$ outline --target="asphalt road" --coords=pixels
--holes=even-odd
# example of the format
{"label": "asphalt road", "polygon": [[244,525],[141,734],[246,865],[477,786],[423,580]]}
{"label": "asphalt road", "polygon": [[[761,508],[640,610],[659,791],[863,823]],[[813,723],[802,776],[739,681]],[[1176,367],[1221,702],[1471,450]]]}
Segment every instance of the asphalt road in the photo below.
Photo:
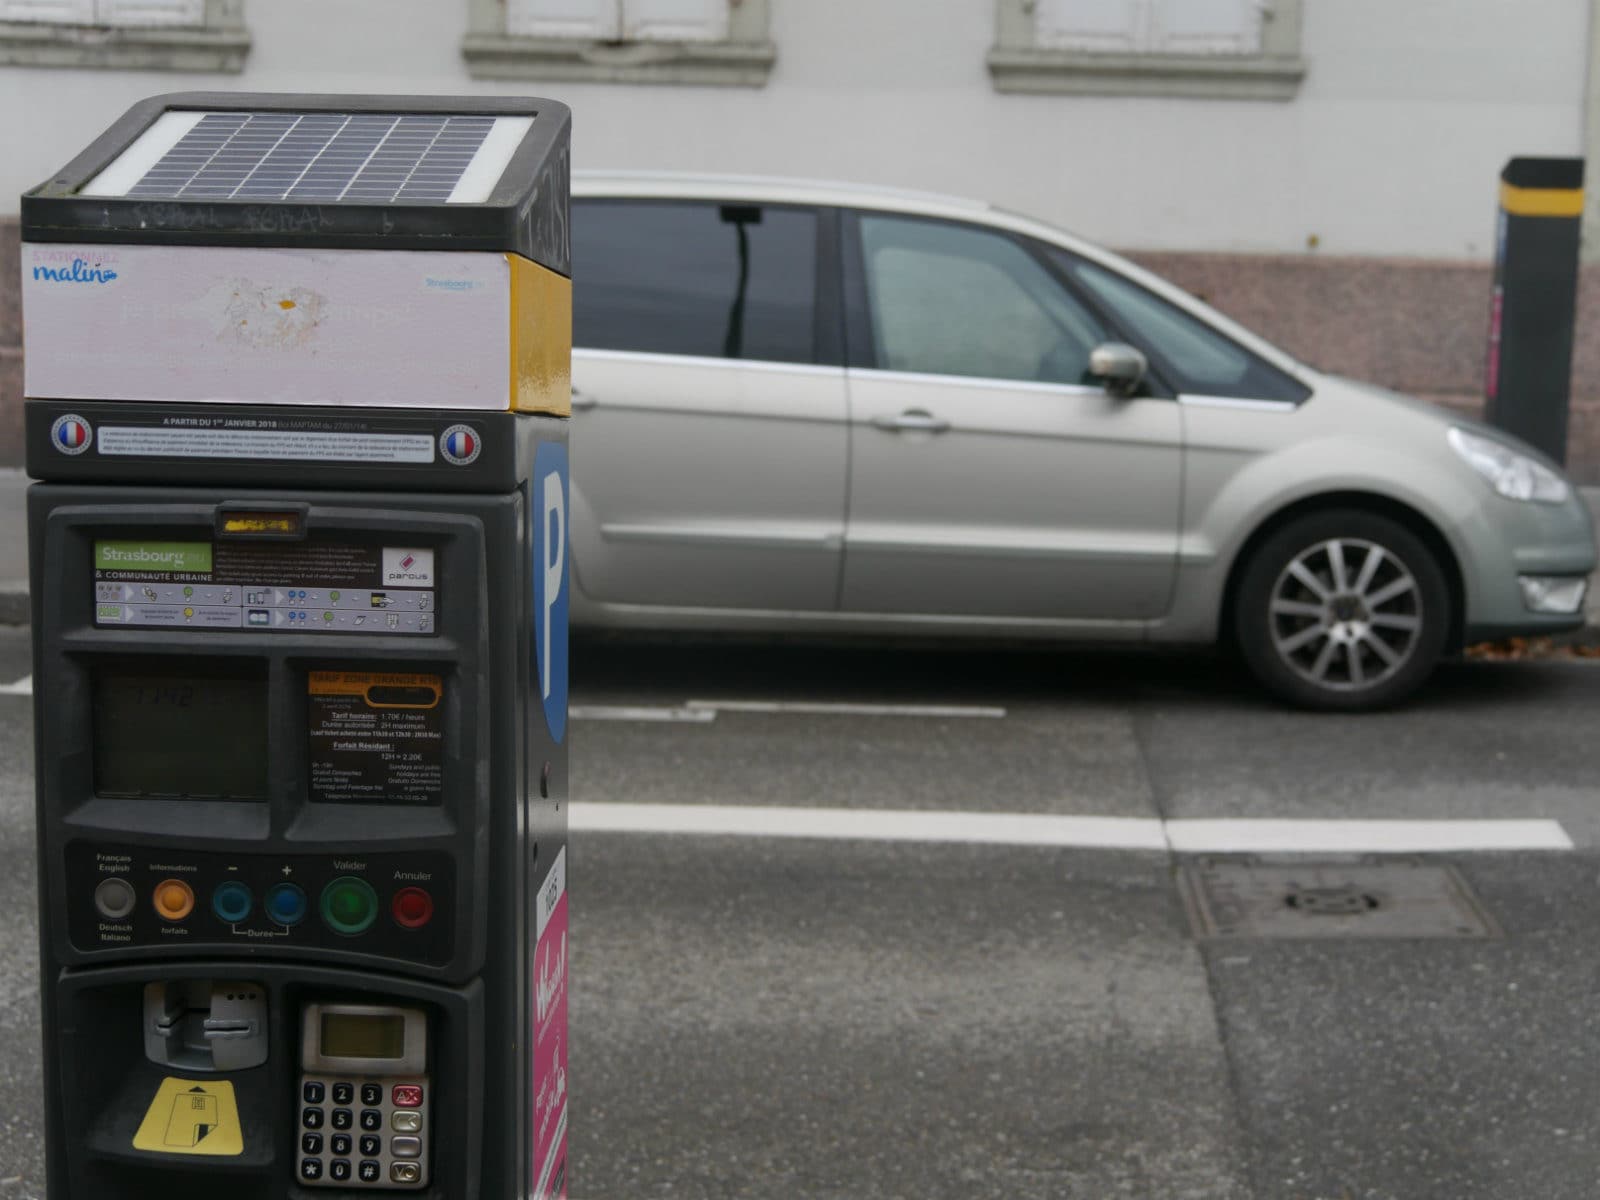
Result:
{"label": "asphalt road", "polygon": [[[1173,879],[1178,859],[1161,851],[617,833],[577,833],[572,848],[572,1195],[576,1197],[971,1197],[1174,1200],[1587,1200],[1600,1190],[1600,938],[1600,722],[1600,663],[1453,665],[1406,711],[1371,717],[1321,717],[1276,710],[1232,670],[1211,657],[588,643],[576,645],[572,770],[577,801],[1132,817],[1554,818],[1572,835],[1574,851],[1434,856],[1457,867],[1504,935],[1488,939],[1195,940]],[[0,1197],[41,1197],[33,930],[29,701],[0,695],[0,902],[19,916],[0,932]],[[708,721],[598,719],[625,705],[672,711],[694,699],[985,706],[1002,716],[720,710]],[[0,685],[27,673],[25,634],[0,630]]]}

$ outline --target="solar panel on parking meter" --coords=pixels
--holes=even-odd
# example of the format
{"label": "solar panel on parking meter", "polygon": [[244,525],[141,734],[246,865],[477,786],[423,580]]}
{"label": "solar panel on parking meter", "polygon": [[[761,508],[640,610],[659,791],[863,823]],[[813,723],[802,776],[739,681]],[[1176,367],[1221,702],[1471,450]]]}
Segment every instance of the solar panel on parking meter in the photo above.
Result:
{"label": "solar panel on parking meter", "polygon": [[27,466],[34,638],[48,1191],[53,1200],[288,1196],[387,1190],[456,1198],[566,1195],[566,420],[569,410],[568,110],[539,99],[185,94],[144,101],[22,203]]}

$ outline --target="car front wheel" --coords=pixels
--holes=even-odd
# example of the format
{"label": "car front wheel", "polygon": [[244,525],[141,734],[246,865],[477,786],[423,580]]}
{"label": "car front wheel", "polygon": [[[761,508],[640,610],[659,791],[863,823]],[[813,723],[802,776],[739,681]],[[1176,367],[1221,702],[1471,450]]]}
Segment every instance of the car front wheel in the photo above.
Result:
{"label": "car front wheel", "polygon": [[1450,595],[1444,573],[1433,553],[1403,525],[1377,514],[1356,510],[1330,510],[1299,517],[1269,536],[1246,563],[1234,605],[1236,640],[1246,662],[1263,685],[1285,700],[1310,708],[1353,711],[1394,704],[1425,682],[1444,649],[1450,621]]}

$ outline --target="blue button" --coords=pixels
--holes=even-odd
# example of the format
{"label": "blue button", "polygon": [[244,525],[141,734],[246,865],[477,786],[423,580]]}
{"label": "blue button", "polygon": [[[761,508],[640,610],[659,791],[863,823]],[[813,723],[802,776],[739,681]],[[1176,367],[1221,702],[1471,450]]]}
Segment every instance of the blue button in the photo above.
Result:
{"label": "blue button", "polygon": [[222,883],[213,893],[212,902],[213,911],[224,922],[234,923],[244,920],[253,908],[253,894],[247,885],[236,881]]}
{"label": "blue button", "polygon": [[235,880],[230,880],[211,893],[211,911],[227,922],[242,922],[256,905],[256,899],[250,889]]}
{"label": "blue button", "polygon": [[286,926],[295,925],[305,918],[308,910],[307,894],[296,884],[284,882],[274,885],[267,894],[265,904],[267,914],[274,922]]}

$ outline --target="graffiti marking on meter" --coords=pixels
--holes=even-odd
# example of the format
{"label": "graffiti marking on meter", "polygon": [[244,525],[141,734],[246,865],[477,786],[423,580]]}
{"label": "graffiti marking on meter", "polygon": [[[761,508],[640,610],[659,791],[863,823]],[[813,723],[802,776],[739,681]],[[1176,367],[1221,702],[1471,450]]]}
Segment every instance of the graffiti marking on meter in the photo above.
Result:
{"label": "graffiti marking on meter", "polygon": [[50,440],[53,447],[60,453],[71,456],[76,456],[88,450],[93,440],[93,428],[84,418],[75,414],[66,414],[56,419],[51,426]]}
{"label": "graffiti marking on meter", "polygon": [[541,443],[536,450],[533,487],[539,518],[533,529],[533,565],[534,623],[537,658],[537,687],[542,698],[548,730],[558,744],[564,737],[567,709],[568,638],[568,596],[570,588],[570,556],[568,552],[569,485],[566,446],[555,443]]}
{"label": "graffiti marking on meter", "polygon": [[135,1149],[166,1154],[209,1156],[236,1156],[243,1153],[242,1132],[232,1083],[227,1081],[204,1081],[167,1077],[162,1081],[131,1143]]}

